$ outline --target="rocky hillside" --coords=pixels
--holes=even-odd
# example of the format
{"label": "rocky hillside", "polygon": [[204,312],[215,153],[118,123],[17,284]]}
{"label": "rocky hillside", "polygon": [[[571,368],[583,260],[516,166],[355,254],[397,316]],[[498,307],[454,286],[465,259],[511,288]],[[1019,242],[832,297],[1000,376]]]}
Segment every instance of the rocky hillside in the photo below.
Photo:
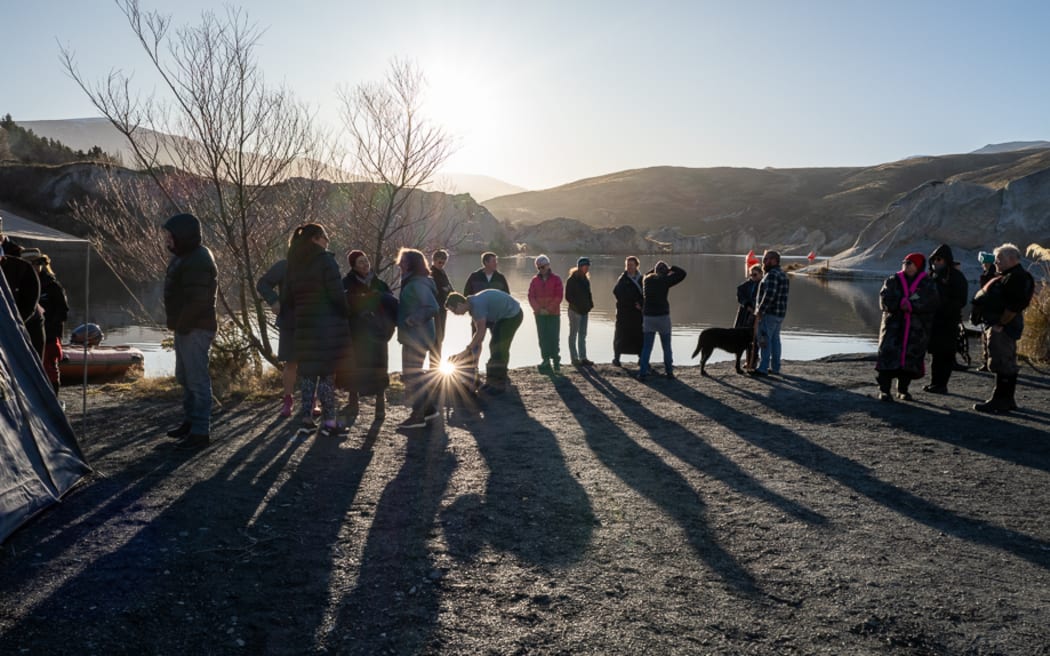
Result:
{"label": "rocky hillside", "polygon": [[[536,232],[528,228],[552,219],[567,217],[598,230],[630,225],[646,243],[659,243],[679,252],[739,252],[773,246],[790,253],[804,254],[812,250],[830,255],[856,246],[857,236],[892,206],[932,181],[968,183],[986,188],[989,194],[1050,167],[1050,150],[1030,150],[1015,152],[918,157],[871,167],[845,168],[765,169],[653,167],[590,178],[547,190],[522,193],[490,200],[483,204],[498,218],[511,222],[517,230],[516,240],[525,244]],[[581,239],[577,233],[545,230],[539,232],[549,243]]]}

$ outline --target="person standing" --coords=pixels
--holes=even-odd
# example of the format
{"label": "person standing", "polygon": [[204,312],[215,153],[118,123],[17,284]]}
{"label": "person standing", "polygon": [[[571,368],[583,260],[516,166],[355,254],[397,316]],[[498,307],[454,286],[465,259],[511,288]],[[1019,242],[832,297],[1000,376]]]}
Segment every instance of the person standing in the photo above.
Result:
{"label": "person standing", "polygon": [[670,288],[680,283],[686,276],[686,271],[676,266],[669,266],[666,262],[658,261],[653,269],[645,275],[642,282],[643,294],[643,346],[639,361],[638,379],[643,381],[648,377],[650,369],[649,362],[657,334],[659,334],[664,357],[665,375],[674,380],[671,338],[671,322],[668,295]]}
{"label": "person standing", "polygon": [[352,250],[346,255],[350,270],[342,281],[349,317],[348,321],[351,339],[351,351],[337,377],[339,386],[348,389],[350,394],[346,412],[351,415],[356,414],[359,408],[359,397],[375,395],[375,420],[385,418],[385,391],[389,385],[388,360],[388,344],[396,327],[397,303],[388,285],[372,271],[368,257],[362,250]]}
{"label": "person standing", "polygon": [[455,293],[450,294],[446,302],[447,308],[456,315],[470,314],[475,331],[472,339],[463,352],[457,354],[456,359],[464,361],[476,361],[480,352],[482,342],[487,331],[491,331],[489,346],[490,358],[486,366],[487,380],[486,391],[497,394],[504,391],[508,380],[508,368],[510,348],[513,338],[523,319],[523,313],[519,303],[507,293],[496,289],[488,289],[468,297]]}
{"label": "person standing", "polygon": [[[294,394],[298,368],[294,353],[294,319],[290,307],[280,304],[281,293],[286,283],[288,259],[282,259],[270,267],[257,282],[256,289],[270,307],[275,316],[275,324],[279,333],[277,360],[283,364],[282,375],[283,398],[280,416],[285,417],[291,416],[294,403]],[[295,234],[288,240],[290,249]]]}
{"label": "person standing", "polygon": [[498,270],[498,256],[492,252],[486,252],[481,255],[482,267],[470,274],[465,284],[463,295],[468,297],[476,294],[486,289],[497,289],[509,294],[510,290],[506,279]]}
{"label": "person standing", "polygon": [[163,225],[166,249],[173,254],[167,268],[164,286],[164,301],[167,327],[174,331],[175,375],[177,381],[183,388],[183,406],[184,420],[181,425],[167,433],[170,437],[185,438],[184,446],[197,449],[210,443],[210,419],[212,407],[212,387],[209,369],[209,351],[217,329],[216,313],[217,269],[212,252],[203,245],[200,222],[193,214],[180,213],[168,219]]}
{"label": "person standing", "polygon": [[643,342],[642,324],[643,320],[642,307],[643,301],[642,276],[639,270],[640,260],[634,255],[626,257],[625,269],[621,274],[613,290],[616,301],[616,315],[614,331],[614,356],[611,364],[617,367],[621,366],[620,356],[624,354],[641,354]]}
{"label": "person standing", "polygon": [[567,314],[569,322],[569,348],[572,366],[593,366],[594,363],[587,358],[586,345],[589,312],[593,309],[593,300],[589,277],[590,260],[586,257],[580,257],[577,262],[577,266],[569,270],[565,285],[565,299],[569,306]]}
{"label": "person standing", "polygon": [[48,255],[39,254],[32,263],[37,268],[41,289],[39,304],[43,311],[43,322],[45,333],[43,364],[44,371],[57,396],[60,386],[60,369],[59,364],[62,358],[61,342],[64,331],[64,324],[68,316],[69,308],[66,293],[51,267],[51,261]]}
{"label": "person standing", "polygon": [[[982,289],[989,281],[997,275],[994,259],[994,253],[982,251],[979,251],[978,260],[982,268],[981,272],[978,279],[978,290]],[[980,366],[976,371],[988,372],[988,345],[987,334],[983,329],[981,333],[982,353],[982,361]],[[971,306],[971,323],[976,326],[983,324],[978,315],[972,312],[975,306]]]}
{"label": "person standing", "polygon": [[534,313],[542,362],[536,369],[541,373],[560,373],[560,308],[563,296],[563,285],[561,280],[551,269],[549,257],[542,254],[535,258],[536,275],[531,280],[528,292],[528,299]]}
{"label": "person standing", "polygon": [[964,275],[954,265],[953,253],[949,245],[943,244],[935,249],[929,258],[930,274],[938,291],[939,302],[933,317],[928,350],[931,355],[931,382],[923,387],[924,391],[937,394],[948,394],[947,385],[955,364],[955,356],[958,346],[959,326],[962,310],[968,300],[968,285]]}
{"label": "person standing", "polygon": [[430,364],[431,368],[437,367],[441,360],[441,354],[447,320],[447,311],[444,305],[449,293],[453,292],[453,287],[445,270],[448,259],[448,253],[442,249],[438,249],[432,255],[430,275],[435,284],[438,307],[438,312],[435,318],[435,336],[430,353]]}
{"label": "person standing", "polygon": [[315,397],[320,403],[322,414],[321,434],[330,437],[343,437],[347,429],[338,423],[335,390],[335,376],[337,364],[348,351],[350,338],[346,303],[338,265],[333,254],[328,250],[329,238],[323,225],[315,223],[309,223],[298,227],[289,248],[284,303],[290,303],[295,325],[293,349],[297,363],[302,403],[302,420],[305,427],[314,428],[313,408]]}
{"label": "person standing", "polygon": [[788,303],[789,280],[780,265],[780,255],[777,251],[772,250],[764,252],[762,266],[764,274],[759,284],[756,299],[755,319],[757,327],[760,350],[760,359],[759,366],[751,371],[753,375],[764,376],[770,373],[779,374],[781,369],[781,329]]}
{"label": "person standing", "polygon": [[34,315],[38,307],[40,292],[40,282],[34,266],[20,258],[24,248],[3,232],[3,217],[0,215],[0,269],[5,277],[14,299],[19,316],[24,326]]}
{"label": "person standing", "polygon": [[883,401],[892,401],[891,386],[893,380],[897,379],[897,396],[903,400],[911,400],[909,389],[910,382],[923,376],[925,359],[933,316],[938,304],[938,295],[936,284],[929,278],[925,270],[925,257],[920,253],[911,253],[904,258],[901,270],[885,280],[879,295],[882,312],[876,366],[879,391],[878,398]]}
{"label": "person standing", "polygon": [[734,328],[742,328],[753,329],[755,324],[755,316],[757,292],[762,276],[762,265],[755,264],[750,267],[747,278],[736,287],[736,294],[738,305],[738,310],[734,322]]}
{"label": "person standing", "polygon": [[398,340],[402,346],[402,376],[406,397],[411,409],[410,416],[399,426],[403,429],[423,427],[439,415],[427,390],[423,366],[428,352],[432,349],[435,336],[434,319],[438,311],[436,285],[430,276],[425,256],[417,249],[401,248],[398,257],[398,264],[401,274],[401,284],[398,311]]}
{"label": "person standing", "polygon": [[986,401],[973,406],[978,412],[1004,414],[1016,409],[1015,393],[1019,367],[1017,363],[1017,341],[1021,338],[1024,328],[1023,313],[1030,303],[1034,293],[1034,278],[1022,267],[1020,251],[1013,243],[1005,243],[994,250],[994,261],[997,274],[982,287],[973,300],[974,307],[980,312],[988,345],[988,368],[996,377],[992,397]]}

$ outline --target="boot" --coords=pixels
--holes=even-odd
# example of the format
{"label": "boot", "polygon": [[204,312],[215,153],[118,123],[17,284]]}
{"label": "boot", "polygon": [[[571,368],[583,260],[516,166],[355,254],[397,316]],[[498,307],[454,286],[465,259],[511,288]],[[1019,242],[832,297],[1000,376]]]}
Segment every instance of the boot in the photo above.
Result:
{"label": "boot", "polygon": [[1004,377],[1003,404],[1007,412],[1019,409],[1015,400],[1015,394],[1017,379],[1017,375],[1013,375]]}
{"label": "boot", "polygon": [[1008,385],[1007,380],[1007,376],[997,373],[995,386],[993,390],[992,397],[983,403],[978,403],[973,406],[974,410],[981,412],[993,414],[1000,414],[1008,412],[1012,409],[1012,390],[1009,402],[1005,397]]}
{"label": "boot", "polygon": [[911,380],[907,378],[907,374],[902,374],[897,380],[897,388],[898,396],[899,400],[910,401],[914,399],[909,392],[909,388]]}

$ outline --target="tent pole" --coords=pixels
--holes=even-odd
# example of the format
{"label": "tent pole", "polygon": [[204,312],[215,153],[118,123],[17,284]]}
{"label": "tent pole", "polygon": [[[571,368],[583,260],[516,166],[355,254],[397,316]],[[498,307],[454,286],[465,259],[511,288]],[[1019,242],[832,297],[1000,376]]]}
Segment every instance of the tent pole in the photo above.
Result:
{"label": "tent pole", "polygon": [[[82,414],[81,427],[82,439],[86,439],[87,431],[86,406],[87,393],[88,347],[87,330],[85,330],[85,338],[83,342],[82,402]],[[90,295],[90,266],[91,242],[87,241],[86,246],[87,250],[85,260],[84,326],[89,322]]]}

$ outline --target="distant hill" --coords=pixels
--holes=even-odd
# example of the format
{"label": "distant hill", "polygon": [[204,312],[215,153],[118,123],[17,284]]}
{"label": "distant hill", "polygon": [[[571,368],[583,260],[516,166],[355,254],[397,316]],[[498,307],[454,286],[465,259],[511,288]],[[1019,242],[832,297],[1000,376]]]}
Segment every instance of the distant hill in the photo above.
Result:
{"label": "distant hill", "polygon": [[[496,217],[522,227],[558,218],[575,219],[594,228],[629,226],[675,251],[732,253],[774,246],[791,253],[837,253],[851,246],[862,231],[896,201],[927,182],[960,178],[994,190],[1050,166],[1050,151],[1025,150],[992,154],[971,154],[911,158],[870,167],[777,169],[657,167],[632,170],[582,180],[548,190],[528,192],[491,199],[483,203]],[[548,239],[557,243],[555,234]]]}
{"label": "distant hill", "polygon": [[468,193],[479,203],[495,197],[519,193],[526,191],[526,189],[489,176],[465,173],[441,172],[432,186],[433,190],[446,192],[451,194]]}
{"label": "distant hill", "polygon": [[990,154],[1028,150],[1046,149],[1050,148],[1050,141],[1017,141],[997,144],[989,144],[979,149],[972,151],[972,154]]}
{"label": "distant hill", "polygon": [[[32,130],[38,135],[60,141],[75,150],[87,150],[97,145],[107,152],[118,156],[127,166],[135,161],[129,144],[125,137],[105,118],[79,118],[72,119],[33,121],[18,121],[19,125]],[[452,194],[469,193],[478,203],[493,197],[526,191],[519,187],[489,176],[464,173],[439,173],[438,177],[428,189]],[[329,179],[346,179],[349,175],[342,171],[330,170],[323,176]],[[292,175],[307,175],[306,168],[317,168],[304,166],[301,170],[295,171]],[[170,135],[149,132],[158,135],[163,139],[171,139]],[[173,164],[172,160],[162,160],[161,164]]]}

